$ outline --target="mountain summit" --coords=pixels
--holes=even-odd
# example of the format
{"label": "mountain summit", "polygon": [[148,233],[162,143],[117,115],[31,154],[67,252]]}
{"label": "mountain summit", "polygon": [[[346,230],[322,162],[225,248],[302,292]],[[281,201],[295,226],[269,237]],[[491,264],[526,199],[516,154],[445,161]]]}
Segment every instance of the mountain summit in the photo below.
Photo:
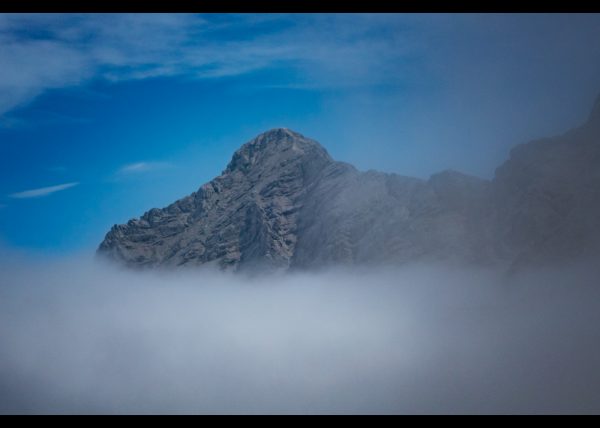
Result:
{"label": "mountain summit", "polygon": [[600,159],[599,128],[593,125],[597,113],[595,108],[588,123],[560,137],[541,140],[517,146],[511,152],[509,160],[499,167],[493,180],[485,180],[453,171],[443,171],[426,180],[372,171],[362,172],[347,163],[335,161],[319,143],[289,129],[277,128],[261,134],[238,149],[221,175],[200,187],[198,191],[162,209],[155,208],[123,225],[115,225],[107,234],[97,252],[131,266],[193,266],[211,263],[227,269],[270,268],[315,268],[333,265],[394,265],[417,261],[438,261],[489,265],[498,264],[515,267],[571,260],[582,256],[598,254],[600,206]]}
{"label": "mountain summit", "polygon": [[247,174],[252,171],[261,173],[271,169],[277,169],[282,163],[297,162],[316,162],[320,163],[333,161],[324,148],[318,143],[286,128],[276,128],[261,134],[251,141],[245,144],[235,152],[224,173],[233,173],[237,170]]}
{"label": "mountain summit", "polygon": [[196,192],[163,209],[152,209],[136,220],[131,220],[125,225],[114,225],[99,248],[99,252],[132,265],[191,265],[215,262],[223,267],[264,263],[274,266],[289,266],[296,245],[298,216],[306,189],[312,186],[323,169],[334,162],[320,144],[288,129],[278,128],[263,133],[237,150],[222,174],[203,186]]}

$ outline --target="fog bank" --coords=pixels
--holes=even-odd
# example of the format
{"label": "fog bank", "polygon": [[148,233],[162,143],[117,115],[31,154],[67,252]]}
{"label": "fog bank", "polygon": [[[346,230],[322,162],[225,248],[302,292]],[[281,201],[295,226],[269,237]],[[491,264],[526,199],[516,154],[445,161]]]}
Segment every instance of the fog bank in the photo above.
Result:
{"label": "fog bank", "polygon": [[563,413],[600,412],[600,289],[597,282],[599,269],[591,265],[522,273],[512,278],[495,271],[431,266],[416,266],[387,270],[335,271],[249,277],[211,271],[161,273],[124,271],[82,258],[29,262],[13,258],[0,264],[0,413]]}

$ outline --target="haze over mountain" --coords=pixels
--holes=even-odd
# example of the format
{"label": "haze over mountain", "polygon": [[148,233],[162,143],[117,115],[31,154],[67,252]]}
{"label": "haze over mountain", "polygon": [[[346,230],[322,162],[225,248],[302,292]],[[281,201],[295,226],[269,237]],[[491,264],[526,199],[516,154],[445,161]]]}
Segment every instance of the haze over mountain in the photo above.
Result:
{"label": "haze over mountain", "polygon": [[235,270],[259,267],[303,269],[339,265],[396,265],[414,262],[442,261],[452,263],[510,267],[553,264],[596,255],[600,236],[597,225],[600,214],[600,102],[596,102],[590,118],[584,125],[558,137],[543,139],[516,146],[490,181],[449,170],[435,174],[427,180],[374,171],[361,172],[350,164],[335,161],[318,142],[286,128],[273,129],[258,136],[238,149],[223,173],[192,194],[162,209],[155,208],[123,225],[114,225],[98,249],[99,253],[132,266],[194,266],[208,263]]}

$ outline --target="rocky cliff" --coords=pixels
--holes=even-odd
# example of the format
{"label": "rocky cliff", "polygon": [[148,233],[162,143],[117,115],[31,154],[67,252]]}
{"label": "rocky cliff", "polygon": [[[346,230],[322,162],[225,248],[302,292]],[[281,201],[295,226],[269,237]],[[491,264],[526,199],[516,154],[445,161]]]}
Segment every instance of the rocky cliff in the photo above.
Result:
{"label": "rocky cliff", "polygon": [[415,261],[439,261],[460,263],[522,265],[554,263],[597,254],[600,219],[600,103],[596,104],[588,123],[562,136],[518,145],[511,152],[509,160],[499,167],[493,180],[488,181],[453,171],[444,171],[426,180],[372,171],[362,172],[348,164],[333,160],[320,144],[288,129],[276,129],[263,133],[237,150],[222,174],[203,186],[196,192],[162,209],[152,209],[139,218],[113,227],[99,247],[98,253],[132,266],[190,266],[213,263],[223,268],[315,268],[333,265],[395,265]]}

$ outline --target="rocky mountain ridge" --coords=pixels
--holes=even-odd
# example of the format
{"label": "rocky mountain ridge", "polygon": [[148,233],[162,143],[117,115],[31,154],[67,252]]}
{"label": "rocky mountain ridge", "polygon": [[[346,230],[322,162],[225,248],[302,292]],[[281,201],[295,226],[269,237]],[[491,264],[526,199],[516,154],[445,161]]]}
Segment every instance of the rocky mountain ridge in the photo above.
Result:
{"label": "rocky mountain ridge", "polygon": [[490,181],[452,171],[435,174],[427,180],[374,171],[361,172],[351,165],[333,160],[319,143],[289,129],[279,128],[265,132],[238,149],[223,173],[190,195],[162,209],[155,208],[123,225],[116,225],[108,232],[97,253],[132,266],[191,266],[214,264],[226,269],[270,268],[281,269],[310,269],[336,265],[396,265],[411,262],[437,261],[483,265],[527,266],[548,264],[596,254],[600,237],[600,103],[596,103],[587,123],[559,137],[543,139],[516,146]]}

